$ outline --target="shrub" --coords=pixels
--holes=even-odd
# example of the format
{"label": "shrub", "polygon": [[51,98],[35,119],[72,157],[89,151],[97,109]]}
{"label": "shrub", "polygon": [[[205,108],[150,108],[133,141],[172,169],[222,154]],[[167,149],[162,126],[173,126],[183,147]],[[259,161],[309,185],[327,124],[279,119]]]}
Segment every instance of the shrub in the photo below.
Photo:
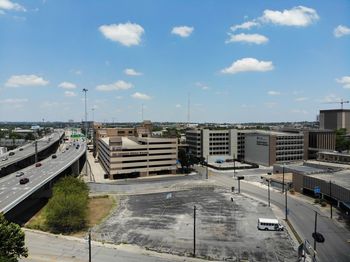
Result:
{"label": "shrub", "polygon": [[295,189],[294,188],[290,188],[289,191],[291,194],[295,194]]}
{"label": "shrub", "polygon": [[320,200],[319,199],[315,199],[314,202],[316,204],[320,203]]}

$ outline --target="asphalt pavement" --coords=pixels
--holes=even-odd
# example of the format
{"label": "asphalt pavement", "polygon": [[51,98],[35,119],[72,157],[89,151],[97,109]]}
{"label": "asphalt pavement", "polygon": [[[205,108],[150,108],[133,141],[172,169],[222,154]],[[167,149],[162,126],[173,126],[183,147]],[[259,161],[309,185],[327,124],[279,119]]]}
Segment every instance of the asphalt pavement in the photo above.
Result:
{"label": "asphalt pavement", "polygon": [[[29,250],[29,257],[20,259],[19,261],[30,262],[50,262],[54,261],[65,262],[84,262],[88,261],[88,243],[86,239],[80,239],[72,237],[60,236],[28,230],[24,231],[26,236],[25,243]],[[152,262],[191,261],[204,261],[199,259],[179,257],[167,254],[160,254],[142,249],[137,247],[129,246],[104,245],[96,242],[92,242],[91,255],[91,261],[98,262],[122,262],[126,261],[131,262]]]}
{"label": "asphalt pavement", "polygon": [[[85,143],[79,142],[81,146],[77,149],[72,145],[67,151],[65,148],[60,152],[56,152],[57,158],[54,159],[50,157],[40,162],[42,165],[36,168],[35,164],[19,171],[24,172],[24,175],[20,177],[16,177],[17,172],[6,176],[0,179],[0,212],[6,212],[38,189],[69,166],[75,161],[76,161],[78,156],[85,152]],[[22,178],[28,178],[29,182],[25,184],[20,184],[19,181]]]}
{"label": "asphalt pavement", "polygon": [[[331,261],[344,262],[350,262],[350,243],[347,241],[350,240],[350,232],[346,229],[338,225],[331,219],[323,215],[318,208],[304,201],[301,201],[294,197],[287,197],[288,209],[288,219],[303,240],[306,239],[313,245],[313,241],[312,234],[314,231],[315,211],[319,212],[317,227],[317,231],[323,234],[325,241],[324,243],[317,243],[316,248],[318,261],[325,262]],[[245,193],[267,202],[267,189],[264,187],[259,187],[248,182],[241,181],[241,192]],[[214,179],[219,184],[237,186],[237,180],[233,180],[233,173],[223,173],[217,174],[212,173],[209,180]],[[285,196],[281,193],[273,190],[271,193],[271,203],[279,208],[284,212],[285,208]],[[244,172],[240,172],[240,175],[244,175]]]}

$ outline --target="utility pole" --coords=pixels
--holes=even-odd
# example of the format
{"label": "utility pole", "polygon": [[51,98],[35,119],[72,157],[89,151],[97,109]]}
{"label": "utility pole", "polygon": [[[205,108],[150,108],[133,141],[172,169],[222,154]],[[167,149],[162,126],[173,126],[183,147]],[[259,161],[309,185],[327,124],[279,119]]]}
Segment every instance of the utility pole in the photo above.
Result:
{"label": "utility pole", "polygon": [[234,177],[236,173],[235,168],[236,170],[235,165],[235,154],[233,154],[233,158],[234,170]]}
{"label": "utility pole", "polygon": [[189,126],[190,122],[190,93],[188,93],[188,103],[187,108],[188,106],[187,111],[187,122]]}
{"label": "utility pole", "polygon": [[268,184],[268,205],[270,208],[270,179],[267,180]]}
{"label": "utility pole", "polygon": [[89,262],[91,262],[91,230],[89,230],[88,237],[89,251]]}
{"label": "utility pole", "polygon": [[330,212],[331,220],[333,216],[332,205],[332,189],[331,191],[332,187],[332,183],[333,182],[329,181],[329,187],[330,195],[329,193],[330,197]]}
{"label": "utility pole", "polygon": [[285,194],[285,219],[287,222],[288,218],[288,213],[287,200],[287,196],[288,190],[286,187]]}
{"label": "utility pole", "polygon": [[[314,228],[314,234],[318,233],[317,232],[317,211],[315,211],[315,215]],[[316,239],[314,236],[314,246],[313,248],[315,252],[316,250]],[[316,252],[314,253],[314,257],[315,259]]]}
{"label": "utility pole", "polygon": [[283,174],[282,183],[282,193],[284,193],[284,180],[285,182],[284,178],[285,174],[284,171],[284,166],[283,164],[282,170]]}
{"label": "utility pole", "polygon": [[142,108],[141,112],[142,118],[142,123],[144,120],[144,104],[142,104]]}
{"label": "utility pole", "polygon": [[92,120],[94,123],[94,112],[95,108],[94,107],[90,110],[92,110]]}
{"label": "utility pole", "polygon": [[194,225],[193,232],[193,257],[196,257],[196,207],[194,204],[194,222],[193,227]]}
{"label": "utility pole", "polygon": [[37,141],[36,139],[34,143],[35,149],[35,163],[39,162],[38,161],[38,150],[37,145]]}
{"label": "utility pole", "polygon": [[206,172],[206,179],[208,179],[209,173],[208,167],[209,161],[209,155],[207,155],[207,159]]}
{"label": "utility pole", "polygon": [[86,168],[86,177],[88,174],[88,166],[87,149],[87,135],[88,131],[87,114],[87,93],[88,89],[84,88],[82,91],[84,92],[85,98],[85,145],[86,143],[85,148],[86,164],[85,162]]}

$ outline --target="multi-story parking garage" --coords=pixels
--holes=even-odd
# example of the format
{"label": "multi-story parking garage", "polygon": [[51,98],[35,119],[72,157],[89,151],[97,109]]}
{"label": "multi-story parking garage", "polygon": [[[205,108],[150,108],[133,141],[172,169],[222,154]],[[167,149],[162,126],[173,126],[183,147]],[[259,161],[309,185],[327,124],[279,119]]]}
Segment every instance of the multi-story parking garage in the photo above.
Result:
{"label": "multi-story parking garage", "polygon": [[176,172],[177,150],[177,139],[169,138],[134,137],[110,137],[100,138],[98,141],[98,157],[103,167],[110,179],[114,179],[129,176],[144,176],[164,174],[173,174]]}

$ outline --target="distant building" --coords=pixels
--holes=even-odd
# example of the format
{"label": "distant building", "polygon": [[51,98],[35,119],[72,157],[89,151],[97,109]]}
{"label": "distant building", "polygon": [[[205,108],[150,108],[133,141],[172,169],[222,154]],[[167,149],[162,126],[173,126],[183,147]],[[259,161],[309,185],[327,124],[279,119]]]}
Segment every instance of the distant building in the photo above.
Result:
{"label": "distant building", "polygon": [[217,159],[230,159],[234,158],[239,159],[244,159],[244,148],[245,134],[251,132],[250,130],[226,129],[209,129],[205,128],[203,129],[192,129],[186,131],[186,142],[188,145],[190,154],[198,158],[202,158],[206,159],[209,157],[210,161],[214,161]]}
{"label": "distant building", "polygon": [[350,109],[333,109],[331,110],[320,110],[320,129],[329,129],[334,130],[338,129],[343,128],[347,129],[348,133],[350,130]]}
{"label": "distant building", "polygon": [[255,130],[255,132],[245,134],[245,155],[244,160],[248,162],[259,164],[265,166],[271,166],[277,163],[282,163],[300,161],[304,159],[304,135],[299,133],[300,134],[281,132],[269,131]]}
{"label": "distant building", "polygon": [[329,152],[325,151],[323,152],[318,152],[317,157],[318,155],[317,160],[322,161],[334,163],[337,163],[350,165],[350,154],[341,153],[337,152]]}
{"label": "distant building", "polygon": [[98,140],[98,157],[103,167],[110,179],[115,179],[129,176],[134,177],[167,174],[176,174],[177,150],[177,139],[171,138],[159,138],[127,136],[117,136],[115,137],[100,137]]}

